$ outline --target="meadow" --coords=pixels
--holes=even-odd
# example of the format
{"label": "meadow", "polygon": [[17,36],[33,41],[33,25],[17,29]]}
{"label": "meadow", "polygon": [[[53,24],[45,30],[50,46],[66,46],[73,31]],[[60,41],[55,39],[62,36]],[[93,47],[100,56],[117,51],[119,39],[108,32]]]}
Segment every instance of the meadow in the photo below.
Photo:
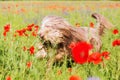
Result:
{"label": "meadow", "polygon": [[[0,80],[116,80],[120,80],[120,2],[110,1],[98,1],[100,2],[90,1],[27,1],[16,1],[2,2],[1,0],[0,5]],[[51,68],[47,74],[46,73],[46,67],[47,59],[40,60],[38,59],[34,56],[37,51],[38,50],[36,46],[39,41],[39,37],[37,34],[37,32],[40,28],[41,21],[45,16],[50,15],[55,15],[64,17],[70,23],[75,27],[87,26],[91,26],[90,25],[91,22],[95,24],[96,24],[96,21],[90,16],[92,12],[96,12],[101,14],[105,16],[114,26],[111,30],[105,30],[105,33],[103,37],[102,35],[102,41],[103,45],[101,51],[106,51],[110,53],[108,59],[103,59],[103,61],[98,64],[88,63],[83,64],[79,64],[73,63],[71,68],[66,67],[66,61],[64,61],[63,65],[59,67],[60,66],[51,66]],[[113,44],[116,39],[119,42],[115,45]],[[54,49],[51,49],[50,53],[54,53]],[[32,29],[29,29],[28,26],[32,26]],[[73,79],[69,78],[74,77]],[[75,24],[79,24],[79,26],[77,25]]]}

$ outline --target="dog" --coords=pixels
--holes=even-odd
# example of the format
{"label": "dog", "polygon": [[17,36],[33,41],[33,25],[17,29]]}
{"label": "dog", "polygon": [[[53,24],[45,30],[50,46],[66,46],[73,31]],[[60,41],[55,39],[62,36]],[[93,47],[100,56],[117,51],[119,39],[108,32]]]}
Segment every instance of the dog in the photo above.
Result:
{"label": "dog", "polygon": [[38,58],[45,58],[48,54],[46,48],[48,46],[45,44],[50,44],[53,45],[51,46],[57,45],[56,52],[54,60],[56,61],[60,61],[65,55],[70,58],[71,58],[71,50],[68,46],[73,42],[77,42],[84,41],[91,43],[95,49],[95,51],[100,52],[102,46],[102,42],[101,37],[104,33],[104,30],[107,29],[111,29],[113,26],[113,24],[108,21],[105,17],[100,14],[96,13],[94,13],[90,15],[95,19],[96,19],[96,26],[94,28],[88,27],[74,27],[69,24],[68,21],[67,22],[64,18],[57,16],[45,16],[47,17],[43,18],[42,23],[40,29],[38,33],[38,36],[40,36],[40,39],[44,41],[44,43],[42,44],[43,43],[39,43],[38,46],[38,51],[35,56]]}

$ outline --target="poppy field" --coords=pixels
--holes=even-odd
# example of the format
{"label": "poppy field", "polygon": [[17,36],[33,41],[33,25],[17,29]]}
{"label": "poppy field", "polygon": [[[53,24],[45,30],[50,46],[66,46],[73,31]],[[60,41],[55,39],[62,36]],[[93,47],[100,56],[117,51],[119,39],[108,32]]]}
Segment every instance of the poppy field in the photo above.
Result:
{"label": "poppy field", "polygon": [[[57,1],[8,1],[10,2],[4,1],[5,2],[0,1],[0,80],[120,80],[120,2],[110,1]],[[50,15],[55,15],[60,16],[66,19],[69,23],[75,27],[82,27],[87,26],[93,28],[96,26],[96,21],[91,17],[91,13],[95,12],[99,13],[105,16],[114,26],[112,29],[104,31],[104,35],[100,38],[102,38],[102,47],[100,52],[94,52],[93,48],[90,43],[85,42],[71,43],[69,47],[70,47],[72,54],[74,62],[75,63],[71,63],[71,67],[67,67],[67,61],[66,59],[64,60],[62,65],[61,66],[51,65],[50,68],[49,72],[46,73],[47,68],[47,64],[48,58],[40,59],[36,59],[35,55],[38,50],[37,46],[40,41],[40,36],[36,34],[40,29],[41,22],[44,17]],[[48,54],[53,54],[55,53],[55,49],[53,48],[48,49],[50,50]],[[86,53],[84,55],[80,54],[82,51]]]}

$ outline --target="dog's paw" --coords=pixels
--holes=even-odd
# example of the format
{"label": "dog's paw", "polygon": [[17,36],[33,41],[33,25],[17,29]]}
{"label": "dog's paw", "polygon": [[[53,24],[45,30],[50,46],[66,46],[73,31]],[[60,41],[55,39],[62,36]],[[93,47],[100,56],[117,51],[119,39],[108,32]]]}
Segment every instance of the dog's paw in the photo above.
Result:
{"label": "dog's paw", "polygon": [[36,58],[41,59],[45,58],[47,56],[47,52],[43,49],[42,49],[38,51],[35,55]]}
{"label": "dog's paw", "polygon": [[47,53],[44,48],[42,44],[43,43],[40,43],[37,45],[38,51],[35,55],[36,58],[41,59],[45,58],[47,55]]}

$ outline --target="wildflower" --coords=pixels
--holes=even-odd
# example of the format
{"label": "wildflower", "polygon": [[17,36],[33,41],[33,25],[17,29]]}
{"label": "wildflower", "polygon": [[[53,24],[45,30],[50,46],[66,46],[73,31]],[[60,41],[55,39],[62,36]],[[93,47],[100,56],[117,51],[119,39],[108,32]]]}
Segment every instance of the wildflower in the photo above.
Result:
{"label": "wildflower", "polygon": [[14,5],[17,7],[18,7],[18,4]]}
{"label": "wildflower", "polygon": [[90,22],[90,27],[93,28],[94,27],[94,23],[92,22]]}
{"label": "wildflower", "polygon": [[10,24],[8,24],[4,26],[4,31],[9,32],[10,30]]}
{"label": "wildflower", "polygon": [[75,42],[71,42],[71,43],[68,47],[71,49],[75,47]]}
{"label": "wildflower", "polygon": [[114,29],[113,32],[113,34],[118,34],[119,33],[118,29]]}
{"label": "wildflower", "polygon": [[118,44],[118,40],[115,40],[112,42],[112,46],[116,46]]}
{"label": "wildflower", "polygon": [[33,34],[31,35],[36,37],[37,35],[38,34],[34,31],[31,33]]}
{"label": "wildflower", "polygon": [[82,80],[81,77],[75,75],[71,75],[73,76],[70,76],[69,80]]}
{"label": "wildflower", "polygon": [[9,9],[12,7],[8,6],[8,10]]}
{"label": "wildflower", "polygon": [[62,73],[61,69],[60,71],[59,69],[57,72],[57,75],[61,75]]}
{"label": "wildflower", "polygon": [[73,59],[76,63],[83,64],[86,62],[87,62],[88,57],[89,53],[89,50],[93,49],[92,48],[92,46],[86,42],[79,42],[77,43],[76,43],[74,48],[72,48],[72,55]]}
{"label": "wildflower", "polygon": [[6,80],[12,80],[10,76],[8,76],[7,75]]}
{"label": "wildflower", "polygon": [[14,34],[12,35],[15,37],[18,35]]}
{"label": "wildflower", "polygon": [[112,42],[112,46],[120,46],[120,39],[117,39]]}
{"label": "wildflower", "polygon": [[25,12],[26,10],[23,8],[21,8],[21,12]]}
{"label": "wildflower", "polygon": [[8,34],[6,33],[10,31],[10,24],[8,24],[4,26],[4,29],[3,36],[6,36]]}
{"label": "wildflower", "polygon": [[33,24],[28,25],[28,27],[32,27],[36,24],[33,23]]}
{"label": "wildflower", "polygon": [[31,31],[32,31],[32,26],[33,28],[34,24],[31,24],[27,26],[26,30]]}
{"label": "wildflower", "polygon": [[21,29],[23,30],[16,30],[16,32],[20,35],[18,36],[22,36],[25,35],[26,29]]}
{"label": "wildflower", "polygon": [[34,54],[35,49],[34,46],[31,46],[29,49],[31,55]]}
{"label": "wildflower", "polygon": [[29,68],[32,66],[32,62],[27,62],[26,66]]}
{"label": "wildflower", "polygon": [[98,77],[88,77],[88,79],[86,80],[100,80],[100,78]]}
{"label": "wildflower", "polygon": [[37,24],[36,26],[34,26],[36,33],[38,31],[39,27]]}
{"label": "wildflower", "polygon": [[106,51],[104,51],[103,53],[102,51],[102,55],[105,59],[109,60],[107,59],[110,59],[109,55],[110,53]]}
{"label": "wildflower", "polygon": [[100,64],[98,63],[102,62],[102,56],[101,58],[102,55],[101,54],[96,52],[97,53],[93,53],[89,56],[88,61],[89,62],[93,62],[95,64]]}
{"label": "wildflower", "polygon": [[76,25],[75,23],[76,27],[80,27],[80,23],[76,23]]}
{"label": "wildflower", "polygon": [[3,36],[6,36],[7,34],[7,32],[5,30],[3,33]]}
{"label": "wildflower", "polygon": [[27,49],[24,45],[23,50],[24,51],[28,50]]}
{"label": "wildflower", "polygon": [[32,27],[29,27],[29,26],[25,29],[28,31],[32,31]]}
{"label": "wildflower", "polygon": [[68,68],[68,72],[72,72],[72,68]]}

